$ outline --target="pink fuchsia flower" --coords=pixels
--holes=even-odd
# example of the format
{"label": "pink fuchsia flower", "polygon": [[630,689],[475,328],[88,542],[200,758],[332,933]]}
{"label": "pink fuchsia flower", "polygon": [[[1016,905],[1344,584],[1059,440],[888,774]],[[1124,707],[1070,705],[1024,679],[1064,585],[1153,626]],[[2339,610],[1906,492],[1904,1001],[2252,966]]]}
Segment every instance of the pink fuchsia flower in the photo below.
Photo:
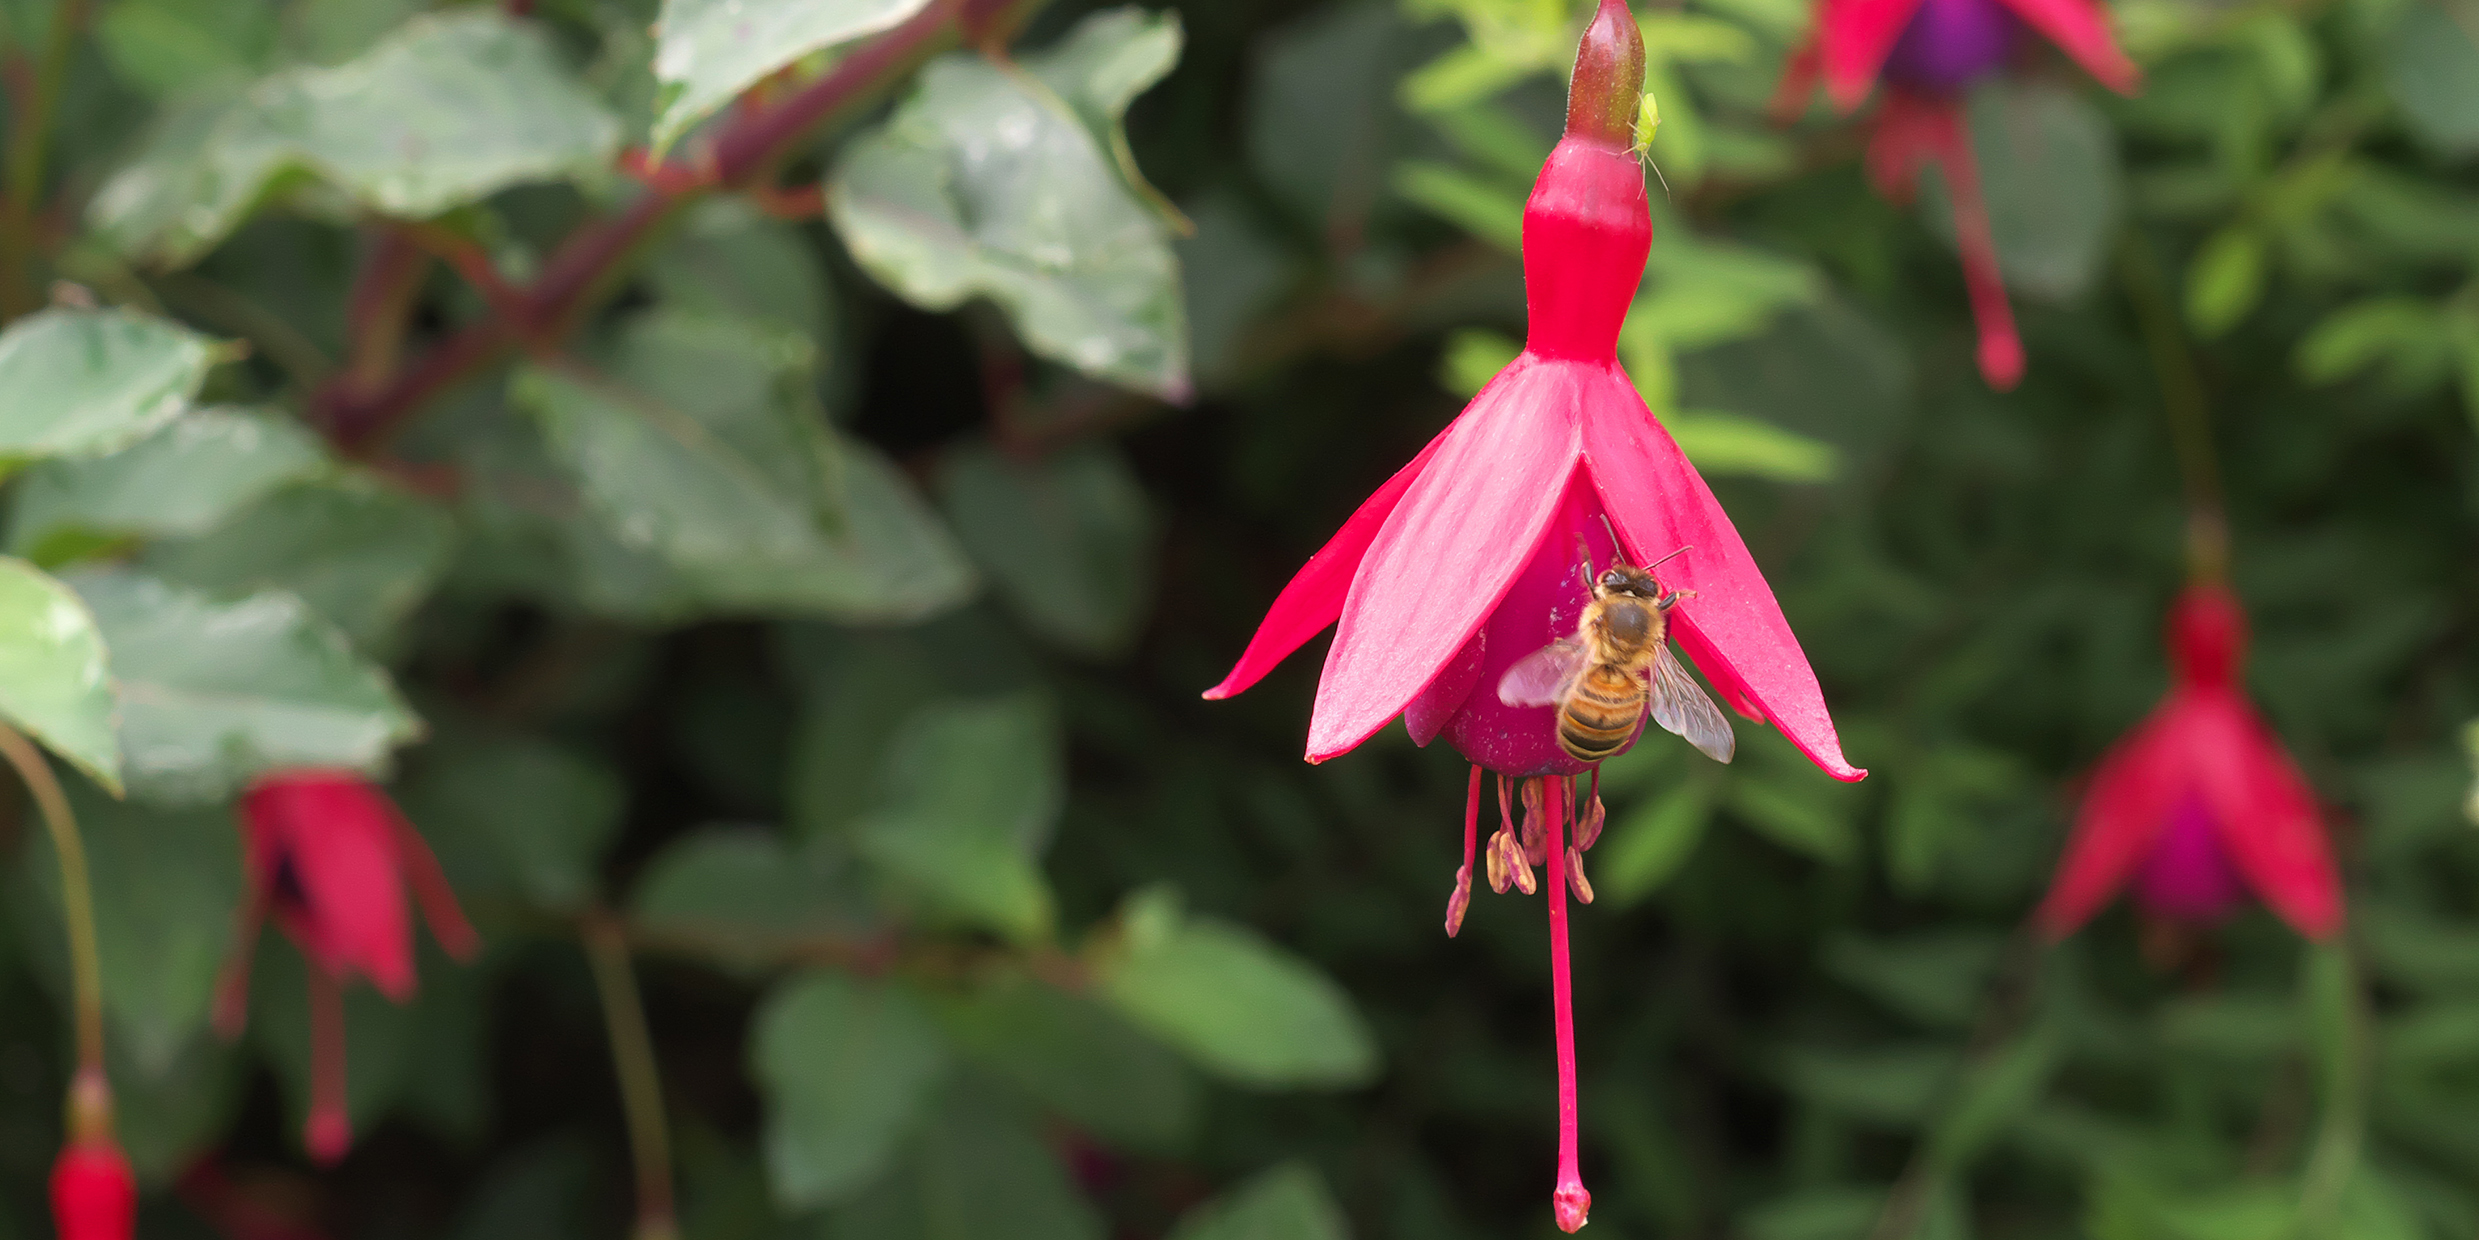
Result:
{"label": "pink fuchsia flower", "polygon": [[248,969],[259,927],[270,912],[306,958],[312,1046],[311,1096],[304,1145],[318,1163],[337,1162],[350,1146],[341,986],[349,972],[358,972],[395,1003],[408,1001],[415,989],[412,937],[403,893],[409,884],[437,941],[454,957],[469,958],[479,943],[428,847],[383,792],[351,771],[295,771],[263,778],[246,793],[240,807],[249,891],[242,912],[242,932],[219,990],[215,1023],[227,1037],[237,1036],[246,1021]]}
{"label": "pink fuchsia flower", "polygon": [[134,1174],[113,1134],[109,1085],[98,1068],[81,1068],[72,1081],[68,1110],[70,1134],[50,1174],[49,1194],[58,1240],[132,1240],[136,1211]]}
{"label": "pink fuchsia flower", "polygon": [[2140,904],[2159,919],[2207,925],[2226,916],[2251,892],[2305,937],[2324,939],[2339,930],[2344,912],[2339,882],[2313,792],[2247,697],[2239,680],[2246,640],[2245,620],[2233,596],[2217,585],[2191,587],[2176,603],[2167,626],[2174,678],[2170,694],[2146,720],[2109,750],[2095,771],[2051,888],[2036,917],[2051,939],[2071,934],[2131,880]]}
{"label": "pink fuchsia flower", "polygon": [[[1531,866],[1548,864],[1560,1077],[1561,1161],[1553,1202],[1565,1230],[1582,1227],[1590,1201],[1578,1174],[1565,893],[1591,900],[1580,859],[1599,832],[1598,796],[1580,796],[1573,777],[1596,770],[1559,749],[1553,707],[1507,705],[1498,686],[1513,663],[1575,632],[1588,595],[1579,568],[1678,556],[1661,569],[1661,586],[1691,595],[1669,613],[1669,634],[1727,703],[1749,719],[1770,722],[1831,776],[1853,781],[1865,774],[1845,760],[1816,678],[1755,561],[1710,490],[1642,401],[1616,358],[1616,338],[1643,271],[1652,233],[1643,170],[1630,147],[1645,65],[1640,33],[1620,0],[1603,0],[1578,49],[1565,136],[1548,158],[1525,210],[1523,242],[1529,321],[1528,344],[1417,457],[1374,493],[1281,592],[1231,673],[1204,695],[1214,700],[1243,692],[1312,636],[1335,624],[1310,723],[1306,759],[1318,763],[1353,749],[1399,716],[1420,745],[1442,736],[1474,764],[1467,796],[1464,850],[1445,924],[1455,934],[1469,901],[1485,770],[1497,771],[1501,828],[1491,839],[1486,866],[1493,889],[1537,890]],[[1526,810],[1520,833],[1514,824],[1517,787]]]}
{"label": "pink fuchsia flower", "polygon": [[1961,109],[1961,98],[1971,85],[1999,70],[2013,56],[2026,29],[2039,32],[2104,84],[2124,94],[2134,91],[2140,74],[2114,43],[2103,10],[2092,0],[1824,0],[1813,39],[1790,57],[1774,106],[1778,119],[1797,116],[1820,77],[1837,108],[1855,110],[1881,78],[1887,85],[1886,98],[1871,122],[1867,167],[1878,192],[1895,202],[1910,202],[1919,172],[1932,162],[1940,168],[1953,208],[1957,242],[1979,335],[1978,361],[1984,377],[1995,389],[2011,389],[2020,379],[2025,359],[2004,289],[1978,171]]}

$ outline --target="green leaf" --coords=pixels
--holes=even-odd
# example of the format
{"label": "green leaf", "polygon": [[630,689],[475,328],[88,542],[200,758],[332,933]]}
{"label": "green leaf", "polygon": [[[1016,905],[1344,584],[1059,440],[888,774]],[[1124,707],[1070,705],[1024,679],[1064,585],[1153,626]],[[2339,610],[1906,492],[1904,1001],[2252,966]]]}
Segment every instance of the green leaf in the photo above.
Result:
{"label": "green leaf", "polygon": [[1440,358],[1438,381],[1448,391],[1467,398],[1472,397],[1521,353],[1522,343],[1500,333],[1483,329],[1465,329],[1449,334]]}
{"label": "green leaf", "polygon": [[1038,864],[1063,803],[1064,781],[1055,724],[1041,698],[1021,695],[978,703],[940,703],[923,708],[902,722],[889,746],[884,778],[885,796],[854,828],[859,851],[879,872],[930,912],[970,922],[1026,942],[1046,938],[1054,926],[1054,900]]}
{"label": "green leaf", "polygon": [[344,631],[362,649],[380,649],[448,567],[454,533],[452,522],[436,505],[365,473],[342,473],[283,486],[208,533],[156,542],[139,557],[139,566],[165,580],[223,597],[265,590],[288,590]]}
{"label": "green leaf", "polygon": [[1596,887],[1622,909],[1660,888],[1686,863],[1703,837],[1712,817],[1714,792],[1711,781],[1689,779],[1640,804],[1613,823],[1607,841],[1596,850],[1592,860]]}
{"label": "green leaf", "polygon": [[[1177,18],[1167,14],[1136,22],[1108,12],[1089,17],[1049,51],[1026,57],[1014,73],[975,55],[949,55],[923,69],[914,92],[885,125],[853,141],[826,182],[829,214],[854,257],[870,274],[916,306],[945,311],[978,294],[999,303],[1033,352],[1092,375],[1178,401],[1189,391],[1187,332],[1178,271],[1164,221],[1124,180],[1111,149],[1096,141],[1079,106],[1123,100],[1150,83],[1125,74],[1130,68],[1167,69],[1167,58],[1123,55],[1125,44],[1175,37]],[[1115,133],[1120,106],[1105,107]]]}
{"label": "green leaf", "polygon": [[1732,782],[1728,802],[1733,812],[1760,833],[1789,849],[1835,866],[1855,860],[1861,841],[1842,801],[1834,789],[1819,789],[1812,782],[1783,779],[1762,780],[1742,778]]}
{"label": "green leaf", "polygon": [[2387,363],[2387,379],[2396,389],[2417,390],[2440,376],[2447,362],[2448,323],[2435,303],[2412,297],[2387,296],[2365,299],[2333,311],[2318,322],[2298,345],[2295,359],[2299,375],[2310,383],[2332,383],[2382,361]]}
{"label": "green leaf", "polygon": [[1396,164],[1390,182],[1396,194],[1509,253],[1520,253],[1525,194],[1520,186],[1476,176],[1437,161],[1413,159]]}
{"label": "green leaf", "polygon": [[674,841],[648,863],[631,900],[634,920],[649,944],[741,968],[755,968],[817,937],[859,938],[866,931],[864,902],[849,889],[849,878],[824,862],[816,849],[794,852],[771,832],[757,828],[708,827]]}
{"label": "green leaf", "polygon": [[1871,938],[1849,933],[1838,934],[1825,943],[1819,962],[1828,974],[1911,1020],[1930,1027],[1961,1029],[1969,1027],[2005,946],[2001,938],[1985,932],[1965,929],[1919,931],[1899,938]]}
{"label": "green leaf", "polygon": [[2479,36],[2467,14],[2435,0],[2417,0],[2402,7],[2401,15],[2384,47],[2385,81],[2413,134],[2427,145],[2449,156],[2465,156],[2479,151]]}
{"label": "green leaf", "polygon": [[291,182],[313,178],[339,191],[361,208],[392,217],[429,218],[516,185],[594,172],[608,164],[621,139],[619,123],[565,66],[558,51],[538,30],[487,6],[415,18],[354,61],[331,68],[299,67],[270,76],[233,102],[177,112],[134,162],[103,185],[90,207],[90,222],[119,248],[160,263],[183,264],[215,245],[265,196]]}
{"label": "green leaf", "polygon": [[1962,1171],[1988,1143],[2036,1102],[2060,1063],[2062,1046],[2058,1031],[2042,1023],[2007,1044],[1978,1057],[1965,1072],[1956,1101],[1936,1123],[1928,1136],[1926,1155],[1931,1166],[1948,1175]]}
{"label": "green leaf", "polygon": [[2219,337],[2244,319],[2262,299],[2267,255],[2262,237],[2250,230],[2233,226],[2216,233],[2198,253],[2187,275],[2185,316],[2200,335],[2206,338]]}
{"label": "green leaf", "polygon": [[833,339],[834,307],[813,246],[792,223],[763,216],[742,198],[707,199],[689,210],[682,224],[649,259],[647,274],[664,309],[696,317],[751,320],[810,342]]}
{"label": "green leaf", "polygon": [[213,342],[172,322],[130,312],[50,309],[19,319],[0,335],[0,390],[10,394],[0,412],[0,459],[24,460],[63,455],[92,456],[114,452],[149,435],[178,415],[198,391],[217,356]]}
{"label": "green leaf", "polygon": [[107,673],[105,644],[92,613],[70,588],[20,560],[0,557],[0,716],[63,757],[116,796],[121,791],[122,755],[114,730],[115,697]]}
{"label": "green leaf", "polygon": [[601,760],[552,741],[500,729],[459,728],[424,747],[397,795],[408,818],[420,828],[459,892],[499,894],[552,910],[577,910],[596,898],[602,855],[619,828],[627,797],[618,774]]}
{"label": "green leaf", "polygon": [[1350,1240],[1347,1220],[1314,1169],[1297,1162],[1273,1167],[1186,1214],[1171,1234],[1171,1240]]}
{"label": "green leaf", "polygon": [[165,1064],[152,1069],[136,1061],[120,1038],[108,1039],[106,1050],[113,1096],[114,1130],[143,1189],[173,1184],[204,1152],[221,1142],[243,1101],[247,1063],[238,1049],[201,1027]]}
{"label": "green leaf", "polygon": [[835,46],[894,27],[926,7],[929,0],[664,0],[656,24],[654,71],[662,86],[649,143],[659,153],[696,124],[769,75]]}
{"label": "green leaf", "polygon": [[770,993],[754,1019],[751,1064],[767,1104],[762,1148],[776,1200],[789,1209],[806,1209],[844,1199],[884,1173],[901,1144],[922,1123],[932,1092],[948,1071],[948,1058],[936,1026],[905,990],[820,972],[793,980]]}
{"label": "green leaf", "polygon": [[950,1087],[898,1172],[855,1201],[828,1214],[820,1235],[828,1240],[1100,1240],[1106,1235],[1103,1219],[1070,1178],[1044,1134],[998,1092],[967,1076]]}
{"label": "green leaf", "polygon": [[9,529],[9,547],[42,563],[60,563],[100,544],[131,537],[201,534],[280,484],[320,470],[326,457],[316,438],[294,420],[272,412],[226,407],[193,409],[147,437],[106,457],[46,461],[29,469],[17,489]]}
{"label": "green leaf", "polygon": [[1192,1076],[1177,1058],[1103,1007],[1011,969],[982,978],[966,992],[939,998],[934,1008],[951,1041],[968,1060],[1013,1084],[1078,1127],[1114,1144],[1145,1151],[1174,1152],[1184,1146],[1198,1119],[1202,1101]]}
{"label": "green leaf", "polygon": [[1750,417],[1709,411],[1675,414],[1663,423],[1680,448],[1704,474],[1760,477],[1777,482],[1810,483],[1830,480],[1839,466],[1839,451],[1831,445]]}
{"label": "green leaf", "polygon": [[541,423],[552,455],[568,469],[619,549],[650,554],[708,608],[727,612],[790,610],[854,621],[914,620],[961,602],[973,583],[961,553],[890,464],[858,444],[839,444],[813,402],[806,341],[746,321],[658,314],[638,319],[622,334],[616,371],[609,379],[574,369],[529,368],[519,373],[510,394]]}
{"label": "green leaf", "polygon": [[84,571],[67,580],[93,611],[112,656],[119,706],[125,778],[133,795],[175,804],[230,797],[261,771],[283,767],[324,766],[376,771],[384,765],[393,746],[418,736],[421,725],[401,700],[385,672],[354,657],[343,635],[288,594],[264,593],[225,603],[133,572]]}
{"label": "green leaf", "polygon": [[159,97],[244,79],[272,49],[280,11],[274,6],[229,4],[219,0],[120,0],[102,10],[93,28],[97,45],[121,80]]}
{"label": "green leaf", "polygon": [[951,448],[942,459],[938,483],[939,497],[959,537],[1005,600],[1039,633],[1075,653],[1100,658],[1124,651],[1133,642],[1146,615],[1153,575],[1154,526],[1146,495],[1122,455],[1108,443],[1095,441],[1072,445],[1031,460],[1011,456],[984,440]]}
{"label": "green leaf", "polygon": [[1375,1042],[1345,993],[1312,965],[1244,927],[1213,918],[1182,915],[1174,898],[1158,891],[1132,897],[1122,912],[1123,935],[1096,966],[1101,995],[1136,1023],[1164,1039],[1209,1072],[1236,1083],[1260,1088],[1353,1086],[1373,1078],[1380,1066]]}
{"label": "green leaf", "polygon": [[1794,1048],[1784,1053],[1781,1071],[1784,1085],[1793,1094],[1834,1111],[1872,1122],[1907,1128],[1925,1121],[1939,1093],[1954,1079],[1961,1056],[1944,1046],[1882,1044],[1852,1049]]}
{"label": "green leaf", "polygon": [[[218,975],[231,946],[232,914],[244,892],[239,840],[232,817],[220,807],[168,812],[111,800],[73,783],[67,788],[88,860],[105,1007],[114,1041],[147,1074],[161,1075],[205,1031]],[[57,857],[46,832],[36,831],[24,858],[28,877],[41,895],[39,924],[29,927],[46,948],[42,961],[66,984],[65,949],[59,930],[60,889]]]}

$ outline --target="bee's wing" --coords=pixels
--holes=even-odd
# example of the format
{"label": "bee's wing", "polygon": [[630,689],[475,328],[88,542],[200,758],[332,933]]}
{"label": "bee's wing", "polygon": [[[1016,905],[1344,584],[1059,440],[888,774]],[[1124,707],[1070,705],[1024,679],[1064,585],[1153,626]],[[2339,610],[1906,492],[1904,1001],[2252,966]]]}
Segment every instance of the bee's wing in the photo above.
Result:
{"label": "bee's wing", "polygon": [[1730,763],[1735,750],[1735,737],[1729,721],[1709,695],[1695,681],[1665,642],[1659,651],[1651,675],[1650,706],[1653,719],[1665,729],[1684,738],[1701,751],[1721,763]]}
{"label": "bee's wing", "polygon": [[1538,706],[1555,704],[1564,698],[1567,689],[1586,663],[1584,647],[1574,638],[1565,637],[1524,657],[1509,668],[1500,681],[1498,691],[1500,702],[1510,706]]}

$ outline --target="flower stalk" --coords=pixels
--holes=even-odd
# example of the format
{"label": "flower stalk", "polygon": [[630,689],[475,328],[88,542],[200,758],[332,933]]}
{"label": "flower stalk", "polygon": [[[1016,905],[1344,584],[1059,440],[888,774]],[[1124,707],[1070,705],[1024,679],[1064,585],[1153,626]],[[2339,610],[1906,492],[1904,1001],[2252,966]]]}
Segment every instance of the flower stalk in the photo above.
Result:
{"label": "flower stalk", "polygon": [[637,1216],[633,1240],[670,1240],[677,1235],[671,1152],[658,1063],[636,983],[625,931],[617,918],[598,909],[584,917],[579,932],[595,981],[605,1020],[631,1144],[637,1189]]}
{"label": "flower stalk", "polygon": [[[67,800],[46,759],[22,733],[0,724],[0,755],[14,768],[34,798],[58,858],[64,927],[69,947],[76,1051],[79,1070],[102,1077],[104,1061],[103,1007],[90,875],[82,839]],[[107,1092],[104,1115],[109,1115]]]}

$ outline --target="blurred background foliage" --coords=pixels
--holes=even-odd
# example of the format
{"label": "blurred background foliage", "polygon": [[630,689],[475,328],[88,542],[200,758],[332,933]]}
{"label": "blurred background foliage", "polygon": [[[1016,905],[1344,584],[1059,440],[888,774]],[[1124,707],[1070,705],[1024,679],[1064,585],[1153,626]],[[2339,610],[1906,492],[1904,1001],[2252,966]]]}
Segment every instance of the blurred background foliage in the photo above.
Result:
{"label": "blurred background foliage", "polygon": [[[90,289],[0,336],[0,449],[10,457],[0,707],[102,786],[73,789],[94,859],[121,1134],[148,1190],[145,1235],[590,1237],[626,1227],[633,1176],[588,939],[614,927],[643,988],[689,1240],[1408,1239],[1547,1234],[1554,1117],[1545,926],[1520,897],[1479,899],[1459,941],[1440,935],[1465,768],[1394,733],[1322,768],[1299,762],[1315,647],[1240,701],[1199,702],[1297,563],[1518,347],[1520,204],[1555,134],[1577,17],[1565,0],[1200,0],[1167,8],[843,0],[285,0],[10,0],[1,26],[14,134],[58,111],[0,226],[0,280],[23,313],[53,277]],[[2123,0],[2113,15],[2147,85],[2114,99],[2042,52],[1971,99],[1972,129],[2032,365],[2013,394],[1980,383],[1943,202],[1889,207],[1868,191],[1848,121],[1763,117],[1784,56],[1812,20],[1800,0],[1696,0],[1639,9],[1662,111],[1655,249],[1621,347],[1644,396],[1722,492],[1815,661],[1864,785],[1836,786],[1762,731],[1726,769],[1657,742],[1610,764],[1597,902],[1577,921],[1577,1001],[1594,1234],[1808,1240],[2088,1235],[2098,1240],[2464,1237],[2479,1229],[2479,842],[2469,822],[2479,418],[2479,10],[2463,0]],[[2183,509],[2163,410],[2181,401],[2215,418],[2239,586],[2259,629],[2250,683],[2330,807],[2352,901],[2349,933],[2318,950],[2250,911],[2175,969],[2148,966],[2123,910],[2053,951],[2022,935],[2088,764],[2165,686],[2156,625],[2180,576]],[[270,937],[240,1045],[206,1028],[243,881],[228,801],[256,773],[309,762],[382,771],[474,913],[488,951],[461,968],[426,946],[414,1003],[350,994],[353,1156],[312,1174],[295,1147],[308,1065],[299,956]],[[0,1008],[0,1234],[38,1235],[66,1051],[53,857],[20,815]],[[834,81],[820,139],[751,155],[749,126]],[[105,658],[119,694],[71,683]]]}

